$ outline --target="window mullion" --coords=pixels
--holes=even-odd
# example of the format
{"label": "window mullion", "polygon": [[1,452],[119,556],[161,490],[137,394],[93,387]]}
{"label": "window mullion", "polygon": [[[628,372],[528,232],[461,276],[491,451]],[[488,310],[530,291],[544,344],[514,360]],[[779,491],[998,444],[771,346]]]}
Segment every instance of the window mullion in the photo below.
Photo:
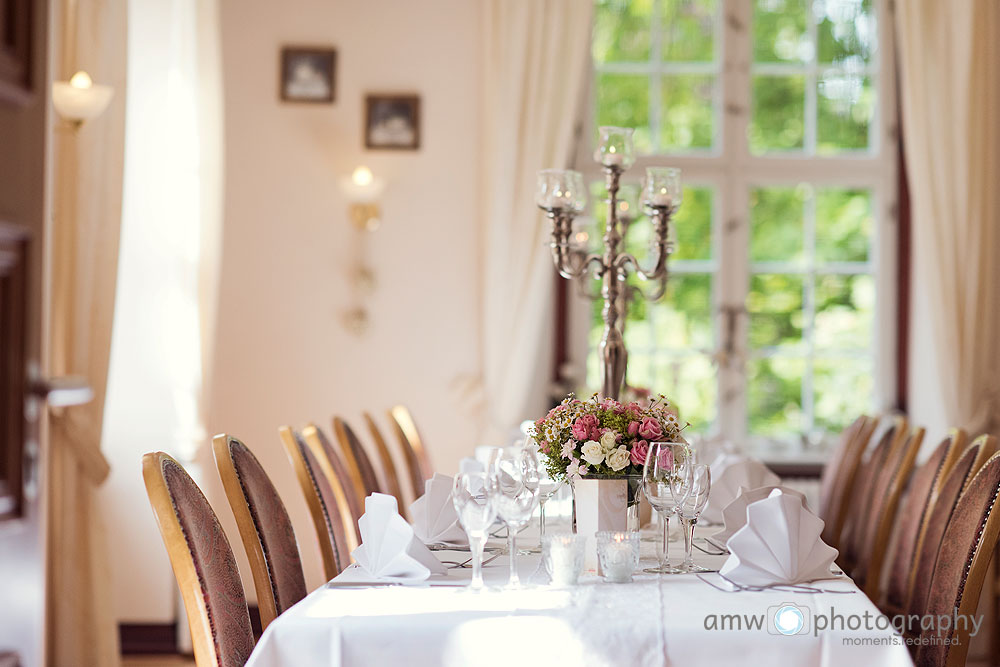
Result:
{"label": "window mullion", "polygon": [[663,147],[661,135],[662,73],[662,0],[654,0],[653,4],[651,33],[650,38],[650,58],[649,113],[651,141],[654,153],[662,152]]}

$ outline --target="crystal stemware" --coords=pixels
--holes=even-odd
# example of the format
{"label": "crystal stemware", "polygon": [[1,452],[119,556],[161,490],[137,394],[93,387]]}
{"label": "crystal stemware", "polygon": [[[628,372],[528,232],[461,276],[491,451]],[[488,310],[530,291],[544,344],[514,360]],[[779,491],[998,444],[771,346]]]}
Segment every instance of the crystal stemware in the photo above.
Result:
{"label": "crystal stemware", "polygon": [[453,503],[461,525],[468,535],[473,558],[473,576],[469,588],[473,590],[481,590],[483,586],[482,569],[483,553],[489,529],[496,518],[497,509],[494,494],[489,481],[489,475],[485,472],[474,472],[461,472],[455,477],[452,494]]}
{"label": "crystal stemware", "polygon": [[681,571],[669,564],[669,516],[676,510],[676,500],[671,488],[671,482],[675,476],[682,473],[690,473],[690,467],[684,468],[683,464],[690,456],[690,448],[684,443],[656,442],[650,444],[643,470],[643,490],[651,506],[656,509],[661,521],[661,540],[657,550],[659,564],[654,568],[646,568],[646,572],[662,574],[673,574]]}
{"label": "crystal stemware", "polygon": [[685,554],[684,562],[680,570],[686,572],[703,572],[708,570],[692,563],[692,552],[694,531],[697,520],[708,501],[711,485],[711,476],[709,466],[705,464],[693,464],[694,457],[689,457],[685,463],[681,464],[681,472],[671,479],[671,491],[675,499],[676,511],[683,530]]}
{"label": "crystal stemware", "polygon": [[520,583],[517,570],[517,557],[516,538],[518,531],[528,523],[539,500],[539,466],[537,458],[531,448],[508,448],[494,453],[489,470],[489,480],[496,502],[498,516],[507,525],[510,569],[508,588],[520,588]]}

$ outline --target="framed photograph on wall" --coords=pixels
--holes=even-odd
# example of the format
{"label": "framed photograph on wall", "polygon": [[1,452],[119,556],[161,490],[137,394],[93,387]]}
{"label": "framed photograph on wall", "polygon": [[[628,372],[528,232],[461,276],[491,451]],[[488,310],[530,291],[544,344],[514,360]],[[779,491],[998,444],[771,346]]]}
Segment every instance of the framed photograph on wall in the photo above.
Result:
{"label": "framed photograph on wall", "polygon": [[322,103],[330,104],[335,100],[336,68],[336,52],[333,48],[311,47],[284,47],[281,52],[279,92],[282,100],[289,102]]}
{"label": "framed photograph on wall", "polygon": [[420,98],[416,95],[371,94],[366,97],[365,112],[365,148],[372,149],[417,150],[420,146]]}

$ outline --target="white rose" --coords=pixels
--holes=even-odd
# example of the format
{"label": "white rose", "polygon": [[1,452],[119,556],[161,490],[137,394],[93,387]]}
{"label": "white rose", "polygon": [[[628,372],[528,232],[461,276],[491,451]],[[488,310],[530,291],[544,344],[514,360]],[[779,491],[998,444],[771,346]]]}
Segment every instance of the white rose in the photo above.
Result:
{"label": "white rose", "polygon": [[605,454],[604,450],[600,443],[593,440],[588,440],[581,449],[582,458],[592,465],[598,465],[604,460]]}
{"label": "white rose", "polygon": [[600,438],[600,443],[606,456],[609,454],[617,447],[617,433],[611,430],[607,430]]}
{"label": "white rose", "polygon": [[607,464],[615,471],[619,471],[626,467],[629,463],[629,454],[625,446],[621,445],[607,456]]}

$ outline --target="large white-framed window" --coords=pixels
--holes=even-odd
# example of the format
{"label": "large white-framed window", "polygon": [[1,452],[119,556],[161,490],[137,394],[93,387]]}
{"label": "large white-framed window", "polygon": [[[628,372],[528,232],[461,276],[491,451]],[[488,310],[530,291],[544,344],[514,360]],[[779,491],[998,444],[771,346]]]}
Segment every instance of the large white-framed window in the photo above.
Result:
{"label": "large white-framed window", "polygon": [[[625,334],[629,355],[628,384],[663,392],[673,399],[694,431],[757,444],[824,441],[862,412],[886,408],[895,401],[895,363],[897,142],[889,2],[876,0],[595,0],[592,86],[575,165],[592,183],[593,224],[603,224],[603,174],[591,158],[597,125],[636,126],[637,163],[625,178],[637,183],[648,165],[681,167],[686,196],[674,224],[676,245],[667,297],[654,304],[637,301],[630,308]],[[598,386],[599,305],[577,298],[570,309],[570,358],[589,387]],[[643,255],[650,228],[642,218],[630,230],[627,246]]]}

